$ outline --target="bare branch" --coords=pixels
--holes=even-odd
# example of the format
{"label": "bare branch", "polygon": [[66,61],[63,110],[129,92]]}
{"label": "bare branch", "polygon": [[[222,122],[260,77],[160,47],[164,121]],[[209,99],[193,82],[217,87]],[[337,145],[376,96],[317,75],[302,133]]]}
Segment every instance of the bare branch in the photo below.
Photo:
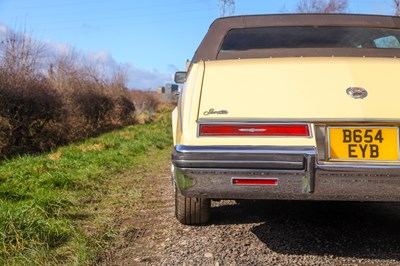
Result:
{"label": "bare branch", "polygon": [[400,16],[400,0],[393,0],[393,4],[395,8],[395,10],[394,15],[396,16]]}
{"label": "bare branch", "polygon": [[[297,5],[297,7],[296,12],[301,13],[344,13],[347,11],[348,7],[348,0],[300,0]],[[394,0],[396,1],[400,1],[400,0]]]}
{"label": "bare branch", "polygon": [[222,17],[234,15],[235,11],[235,0],[218,0],[218,6],[220,10],[220,17]]}
{"label": "bare branch", "polygon": [[47,48],[45,44],[35,40],[25,31],[17,32],[9,30],[1,41],[0,44],[0,65],[3,71],[5,71],[10,77],[21,76],[31,77],[39,73],[42,65],[44,64],[44,59],[47,52]]}

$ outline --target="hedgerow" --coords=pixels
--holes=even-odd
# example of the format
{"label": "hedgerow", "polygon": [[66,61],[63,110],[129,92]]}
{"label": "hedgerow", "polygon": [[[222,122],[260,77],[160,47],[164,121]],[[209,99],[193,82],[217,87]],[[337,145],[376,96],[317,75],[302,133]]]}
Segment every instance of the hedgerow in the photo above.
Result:
{"label": "hedgerow", "polygon": [[160,98],[150,92],[132,92],[125,87],[126,74],[118,68],[112,74],[106,77],[97,70],[100,66],[82,60],[72,52],[66,55],[51,55],[44,44],[33,39],[25,32],[9,31],[0,41],[0,157],[11,156],[16,154],[41,152],[69,142],[81,140],[113,129],[132,124],[138,121],[138,114],[151,113],[155,111],[161,102]]}

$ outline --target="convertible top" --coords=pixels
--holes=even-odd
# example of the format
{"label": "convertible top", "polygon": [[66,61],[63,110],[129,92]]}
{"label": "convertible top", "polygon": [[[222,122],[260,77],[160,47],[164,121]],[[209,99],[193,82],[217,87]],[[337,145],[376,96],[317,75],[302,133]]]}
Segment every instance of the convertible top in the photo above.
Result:
{"label": "convertible top", "polygon": [[215,60],[246,58],[285,57],[306,57],[337,56],[342,57],[346,56],[353,57],[400,57],[400,49],[395,49],[353,48],[341,47],[335,48],[294,48],[252,49],[244,51],[222,51],[221,48],[224,40],[230,31],[237,29],[264,28],[269,27],[338,27],[400,29],[400,17],[389,16],[371,15],[339,14],[281,14],[279,15],[256,15],[227,17],[218,19],[213,22],[203,40],[197,50],[193,58],[192,62]]}

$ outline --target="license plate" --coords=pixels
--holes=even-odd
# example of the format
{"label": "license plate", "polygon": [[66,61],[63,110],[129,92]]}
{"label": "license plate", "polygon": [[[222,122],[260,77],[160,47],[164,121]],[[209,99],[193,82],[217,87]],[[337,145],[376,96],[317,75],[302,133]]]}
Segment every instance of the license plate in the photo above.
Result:
{"label": "license plate", "polygon": [[395,161],[399,160],[399,135],[397,127],[329,127],[328,130],[329,152],[329,159],[334,160],[343,160],[386,161]]}

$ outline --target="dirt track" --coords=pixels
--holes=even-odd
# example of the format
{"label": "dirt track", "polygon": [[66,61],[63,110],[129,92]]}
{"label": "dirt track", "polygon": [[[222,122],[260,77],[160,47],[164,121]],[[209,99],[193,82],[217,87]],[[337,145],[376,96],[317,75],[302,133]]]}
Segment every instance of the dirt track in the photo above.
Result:
{"label": "dirt track", "polygon": [[106,265],[400,265],[400,204],[317,202],[249,202],[238,204],[232,201],[213,202],[211,225],[198,227],[181,225],[174,219],[174,202],[168,164],[164,166],[161,176],[146,180],[146,192],[138,216],[120,221],[116,229],[121,236],[122,241],[113,244],[110,248],[100,259],[99,264]]}

